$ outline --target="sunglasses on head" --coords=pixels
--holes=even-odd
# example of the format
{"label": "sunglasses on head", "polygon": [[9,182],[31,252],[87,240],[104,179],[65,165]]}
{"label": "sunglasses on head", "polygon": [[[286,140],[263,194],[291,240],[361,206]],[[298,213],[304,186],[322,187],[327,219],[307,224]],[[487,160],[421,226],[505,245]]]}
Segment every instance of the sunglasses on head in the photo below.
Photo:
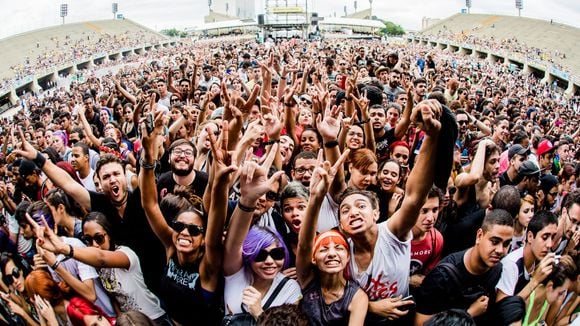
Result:
{"label": "sunglasses on head", "polygon": [[175,231],[179,233],[183,231],[183,230],[187,228],[188,232],[191,236],[198,236],[202,234],[204,230],[204,228],[200,226],[193,224],[188,224],[181,222],[177,221],[173,221],[171,224],[171,228]]}
{"label": "sunglasses on head", "polygon": [[253,261],[258,262],[264,262],[267,258],[268,256],[272,258],[274,260],[284,260],[285,258],[285,253],[284,248],[280,247],[268,251],[264,249],[260,250],[258,254]]}
{"label": "sunglasses on head", "polygon": [[105,234],[100,234],[98,233],[93,236],[89,236],[87,235],[83,236],[83,242],[88,246],[92,246],[94,240],[95,243],[96,242],[97,245],[101,245],[104,243],[105,239]]}

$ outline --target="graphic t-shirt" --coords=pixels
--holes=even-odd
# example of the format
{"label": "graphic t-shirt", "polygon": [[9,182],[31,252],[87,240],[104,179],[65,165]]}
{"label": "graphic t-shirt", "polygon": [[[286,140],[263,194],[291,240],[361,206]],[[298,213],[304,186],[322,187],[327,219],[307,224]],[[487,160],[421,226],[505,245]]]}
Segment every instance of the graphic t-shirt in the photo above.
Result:
{"label": "graphic t-shirt", "polygon": [[99,277],[103,286],[107,292],[114,296],[120,307],[121,311],[125,312],[133,310],[137,310],[147,315],[150,319],[154,320],[164,315],[165,311],[161,308],[159,299],[149,290],[145,284],[138,257],[133,250],[125,246],[119,246],[116,250],[124,253],[128,258],[130,262],[129,269],[117,268],[101,268],[99,271]]}

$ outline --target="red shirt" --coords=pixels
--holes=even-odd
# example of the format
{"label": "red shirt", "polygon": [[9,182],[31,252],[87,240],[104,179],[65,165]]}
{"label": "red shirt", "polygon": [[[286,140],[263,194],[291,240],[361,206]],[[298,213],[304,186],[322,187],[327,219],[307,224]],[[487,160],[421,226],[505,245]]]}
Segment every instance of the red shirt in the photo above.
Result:
{"label": "red shirt", "polygon": [[443,247],[443,238],[440,232],[434,228],[429,231],[424,239],[420,240],[413,240],[411,243],[411,262],[410,275],[418,274],[427,275],[437,264],[440,261]]}

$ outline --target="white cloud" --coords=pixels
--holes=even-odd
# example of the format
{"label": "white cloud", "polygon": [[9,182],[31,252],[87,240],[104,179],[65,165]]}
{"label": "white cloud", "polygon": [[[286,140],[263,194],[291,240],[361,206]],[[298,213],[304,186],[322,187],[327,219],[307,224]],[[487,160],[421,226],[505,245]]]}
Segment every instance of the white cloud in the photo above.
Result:
{"label": "white cloud", "polygon": [[[107,19],[112,18],[111,5],[113,1],[75,0],[0,0],[0,6],[3,10],[3,26],[0,32],[0,38],[43,27],[61,24],[59,13],[61,3],[67,3],[70,10],[65,22]],[[208,13],[207,0],[117,0],[119,11],[128,18],[157,30],[172,27],[181,28],[198,26],[203,23],[203,16]],[[392,21],[412,30],[420,27],[422,17],[444,18],[459,12],[465,5],[465,0],[373,0],[373,13],[380,18]],[[580,27],[580,0],[524,0],[523,16],[556,21]],[[473,0],[472,13],[489,13],[509,15],[517,15],[514,0]],[[338,16],[343,16],[345,4],[349,13],[354,12],[354,0],[309,0],[309,9],[318,11],[321,16],[328,16],[336,12]],[[369,0],[357,0],[359,11],[369,7]],[[262,11],[264,0],[257,0],[256,11]],[[300,0],[288,0],[289,4],[294,3]]]}

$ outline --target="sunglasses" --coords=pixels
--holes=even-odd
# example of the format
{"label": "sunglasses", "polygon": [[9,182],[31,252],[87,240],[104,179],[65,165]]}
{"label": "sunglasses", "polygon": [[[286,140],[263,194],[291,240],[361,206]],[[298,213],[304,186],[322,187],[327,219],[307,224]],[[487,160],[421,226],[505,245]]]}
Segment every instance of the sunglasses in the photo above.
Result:
{"label": "sunglasses", "polygon": [[264,249],[260,250],[254,260],[256,262],[264,262],[267,258],[268,256],[272,258],[274,260],[284,260],[285,258],[285,253],[284,248],[280,247],[268,251]]}
{"label": "sunglasses", "polygon": [[104,234],[100,234],[98,233],[93,236],[89,236],[87,235],[83,236],[83,242],[88,246],[92,246],[93,242],[93,241],[99,246],[103,244],[105,240],[105,237],[106,233]]}
{"label": "sunglasses", "polygon": [[457,122],[460,126],[461,125],[467,124],[468,121],[466,120],[457,120]]}
{"label": "sunglasses", "polygon": [[187,228],[188,232],[190,235],[195,237],[200,235],[204,232],[204,228],[200,226],[193,224],[188,224],[181,222],[177,221],[173,221],[171,224],[171,228],[175,231],[179,233],[183,231],[183,230]]}
{"label": "sunglasses", "polygon": [[9,286],[13,284],[15,279],[19,278],[21,275],[21,270],[17,267],[15,266],[10,274],[6,274],[4,277],[4,282]]}

